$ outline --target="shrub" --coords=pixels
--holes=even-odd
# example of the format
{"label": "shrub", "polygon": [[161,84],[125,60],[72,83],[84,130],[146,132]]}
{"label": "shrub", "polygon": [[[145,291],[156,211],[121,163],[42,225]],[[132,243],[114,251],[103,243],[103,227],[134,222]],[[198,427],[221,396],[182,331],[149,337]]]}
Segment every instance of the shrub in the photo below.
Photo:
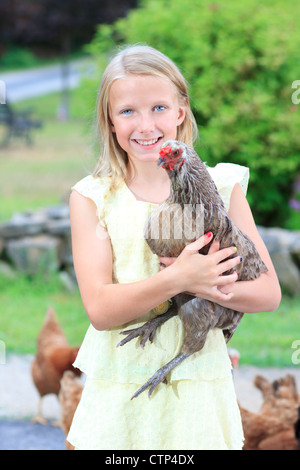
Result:
{"label": "shrub", "polygon": [[300,170],[300,107],[292,103],[292,81],[299,79],[299,37],[297,19],[300,13],[299,1],[291,0],[287,6],[283,0],[267,0],[263,3],[259,0],[231,0],[227,2],[202,0],[143,0],[138,8],[130,12],[127,17],[116,21],[113,25],[100,25],[89,50],[95,54],[106,52],[115,44],[146,43],[157,48],[173,59],[183,72],[189,84],[192,107],[199,126],[200,140],[196,148],[202,158],[211,166],[223,161],[249,166],[251,175],[248,196],[257,224],[286,226],[293,209],[289,206],[293,183]]}

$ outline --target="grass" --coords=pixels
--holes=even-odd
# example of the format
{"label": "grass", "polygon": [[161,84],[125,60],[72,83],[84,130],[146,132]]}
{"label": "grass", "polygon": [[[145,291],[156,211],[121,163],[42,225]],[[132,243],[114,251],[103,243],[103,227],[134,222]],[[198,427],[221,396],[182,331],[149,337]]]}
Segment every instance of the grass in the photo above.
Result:
{"label": "grass", "polygon": [[[60,97],[56,94],[36,99],[18,106],[20,108],[33,107],[36,115],[43,119],[43,128],[33,131],[34,144],[28,147],[22,139],[14,139],[9,147],[0,149],[0,221],[8,220],[15,212],[21,212],[29,209],[33,210],[53,204],[58,204],[63,200],[68,199],[69,191],[73,184],[92,170],[95,164],[95,159],[92,147],[91,132],[87,130],[90,119],[81,111],[80,104],[71,108],[71,113],[75,114],[76,118],[72,118],[65,122],[58,121],[55,116]],[[83,115],[84,119],[76,116]]]}
{"label": "grass", "polygon": [[62,285],[58,276],[54,276],[46,281],[41,278],[30,279],[21,274],[16,280],[5,280],[0,278],[0,283],[2,287],[0,295],[1,311],[0,338],[5,344],[7,352],[24,353],[34,353],[36,346],[36,339],[42,325],[47,309],[51,306],[55,309],[59,322],[63,329],[70,344],[75,345],[81,344],[89,323],[82,305],[81,299],[78,290],[71,292],[67,291]]}
{"label": "grass", "polygon": [[[0,334],[0,339],[5,342],[7,351],[19,353],[34,353],[36,346],[36,339],[44,318],[47,309],[50,305],[56,310],[59,321],[63,328],[70,343],[74,345],[81,343],[89,324],[87,317],[84,311],[78,289],[71,293],[63,287],[57,275],[45,281],[41,278],[29,278],[20,274],[16,280],[5,280],[0,278],[1,291],[0,296],[1,313]],[[277,311],[257,314],[245,314],[229,345],[239,350],[241,355],[240,364],[245,365],[288,367],[293,367],[292,358],[293,349],[291,347],[293,342],[300,339],[299,331],[296,327],[299,323],[300,297],[294,298],[284,297]]]}
{"label": "grass", "polygon": [[[81,89],[71,92],[71,119],[65,123],[57,121],[55,115],[61,97],[56,94],[18,104],[19,108],[33,107],[38,115],[44,120],[43,128],[34,133],[34,146],[26,147],[22,141],[14,141],[8,149],[0,149],[0,221],[8,220],[14,213],[60,203],[62,199],[67,200],[71,186],[93,169],[95,162],[89,131],[91,119],[87,114],[84,102],[86,98]],[[0,278],[0,340],[4,341],[8,351],[20,353],[35,353],[36,339],[47,309],[50,305],[56,309],[58,318],[71,344],[80,344],[89,324],[81,302],[79,291],[69,292],[65,290],[57,275],[45,282],[42,278],[31,279],[20,275],[14,280],[5,280]],[[238,349],[241,355],[241,364],[250,364],[260,366],[293,366],[291,344],[300,337],[299,325],[300,297],[294,298],[284,297],[277,312],[254,314],[246,314],[229,345]]]}
{"label": "grass", "polygon": [[241,355],[241,363],[244,364],[260,366],[293,367],[292,359],[292,355],[295,350],[291,348],[293,342],[300,339],[300,333],[299,329],[300,321],[300,295],[294,298],[283,296],[282,301],[278,309],[274,312],[267,312],[255,314],[245,314],[229,345],[229,346],[238,349]]}
{"label": "grass", "polygon": [[[29,210],[34,210],[68,201],[71,185],[92,171],[96,161],[92,146],[91,133],[89,129],[92,119],[86,115],[85,98],[80,88],[71,92],[70,118],[67,122],[57,121],[56,114],[60,101],[60,94],[53,94],[22,102],[14,105],[15,109],[34,109],[34,115],[43,120],[43,127],[33,132],[34,144],[28,147],[22,139],[14,139],[9,147],[0,149],[0,222],[7,221],[13,214]],[[7,350],[19,353],[34,353],[36,345],[36,338],[48,307],[53,306],[57,313],[58,318],[71,344],[80,344],[89,323],[83,308],[78,290],[72,293],[65,289],[57,276],[46,280],[39,278],[31,279],[19,274],[15,280],[0,279],[0,338],[5,344]]]}

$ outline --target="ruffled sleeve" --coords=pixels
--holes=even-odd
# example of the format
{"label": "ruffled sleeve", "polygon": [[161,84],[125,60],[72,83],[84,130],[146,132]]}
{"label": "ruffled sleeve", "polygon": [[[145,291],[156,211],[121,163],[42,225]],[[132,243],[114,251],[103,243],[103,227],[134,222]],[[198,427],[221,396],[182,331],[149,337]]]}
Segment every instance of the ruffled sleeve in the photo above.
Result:
{"label": "ruffled sleeve", "polygon": [[97,208],[97,216],[99,220],[100,224],[106,228],[105,215],[105,199],[109,191],[110,183],[110,177],[105,177],[101,178],[88,175],[76,183],[72,188],[72,190],[76,190],[78,192],[82,195],[92,200],[95,204]]}
{"label": "ruffled sleeve", "polygon": [[248,186],[249,178],[249,168],[237,164],[229,163],[220,163],[213,167],[206,167],[215,183],[224,203],[227,210],[229,209],[230,199],[233,188],[237,182],[239,183],[245,195],[246,195]]}

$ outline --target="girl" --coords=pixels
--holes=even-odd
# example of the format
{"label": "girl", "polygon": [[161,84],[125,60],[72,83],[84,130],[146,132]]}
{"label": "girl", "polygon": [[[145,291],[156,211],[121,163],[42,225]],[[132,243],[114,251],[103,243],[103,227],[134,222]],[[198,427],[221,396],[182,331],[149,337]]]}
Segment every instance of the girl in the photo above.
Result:
{"label": "girl", "polygon": [[[101,156],[93,175],[85,177],[74,186],[70,199],[70,210],[74,264],[84,307],[91,323],[74,365],[86,374],[85,387],[67,439],[78,449],[135,450],[241,449],[243,445],[242,426],[232,381],[230,363],[222,331],[216,328],[209,333],[204,349],[188,358],[171,372],[168,384],[160,384],[149,400],[147,392],[132,401],[131,396],[158,369],[178,354],[184,337],[182,323],[176,315],[158,329],[153,343],[140,348],[138,340],[133,340],[122,347],[115,348],[122,338],[119,333],[130,325],[137,327],[157,315],[171,297],[185,291],[243,312],[256,312],[276,309],[280,301],[280,288],[268,253],[258,233],[245,197],[249,169],[231,164],[220,164],[210,170],[232,219],[255,243],[269,270],[253,282],[237,282],[237,274],[221,276],[226,271],[238,264],[239,257],[220,263],[234,252],[234,246],[221,250],[215,241],[206,257],[197,251],[210,241],[213,234],[207,234],[186,247],[178,258],[158,258],[151,252],[143,238],[144,223],[152,209],[167,198],[170,190],[168,174],[156,165],[160,147],[167,139],[178,139],[191,146],[196,135],[196,124],[190,108],[185,80],[173,62],[155,49],[147,46],[129,46],[119,52],[110,62],[103,74],[98,97],[98,122],[102,145]],[[160,270],[159,261],[166,267]]]}

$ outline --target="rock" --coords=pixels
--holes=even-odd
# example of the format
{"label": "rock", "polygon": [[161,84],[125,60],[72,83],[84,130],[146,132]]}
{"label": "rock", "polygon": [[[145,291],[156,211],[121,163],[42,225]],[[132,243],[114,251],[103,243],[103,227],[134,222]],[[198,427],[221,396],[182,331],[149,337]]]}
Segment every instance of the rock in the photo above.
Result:
{"label": "rock", "polygon": [[4,261],[0,260],[0,276],[6,279],[16,279],[17,275],[15,271],[11,266],[11,265]]}
{"label": "rock", "polygon": [[60,205],[58,206],[52,206],[45,209],[44,210],[45,216],[49,219],[69,219],[69,206],[67,205]]}
{"label": "rock", "polygon": [[60,261],[62,266],[73,266],[72,245],[71,238],[71,234],[69,231],[69,234],[61,239],[62,243],[61,249],[60,252]]}
{"label": "rock", "polygon": [[261,236],[267,247],[270,254],[277,251],[286,250],[293,253],[300,253],[300,231],[288,231],[290,230],[275,227],[273,228],[267,228],[259,226],[258,230]]}
{"label": "rock", "polygon": [[57,220],[50,220],[45,223],[45,231],[50,234],[57,236],[66,236],[71,233],[70,232],[71,228],[70,227],[70,220],[68,219],[61,219]]}
{"label": "rock", "polygon": [[48,235],[40,235],[33,237],[27,237],[8,241],[6,248],[7,255],[12,262],[19,270],[27,273],[33,275],[42,273],[46,274],[57,271],[59,268],[59,256],[58,256],[60,244],[60,239],[52,237]]}
{"label": "rock", "polygon": [[286,293],[293,295],[296,295],[300,293],[300,272],[297,263],[297,259],[300,259],[300,231],[291,231],[284,229],[275,227],[273,228],[267,228],[259,226],[258,229],[261,236],[269,252],[282,289]]}
{"label": "rock", "polygon": [[36,235],[42,232],[44,228],[46,223],[46,219],[40,215],[30,214],[17,214],[12,217],[10,221],[0,224],[0,237],[4,239]]}
{"label": "rock", "polygon": [[281,286],[283,292],[293,295],[298,295],[300,292],[300,273],[292,258],[290,253],[286,249],[281,251],[274,252],[270,255]]}
{"label": "rock", "polygon": [[[5,275],[10,276],[7,261],[11,263],[12,270],[17,269],[29,274],[44,273],[59,271],[63,282],[67,288],[73,289],[73,283],[77,285],[73,264],[69,210],[68,204],[64,202],[60,205],[47,207],[36,211],[27,211],[21,214],[16,214],[7,222],[0,224],[0,260],[6,264],[0,269]],[[276,227],[266,228],[258,225],[258,230],[268,249],[280,282],[283,292],[295,295],[300,294],[300,231],[291,231]]]}
{"label": "rock", "polygon": [[71,275],[66,271],[61,271],[59,275],[60,281],[61,279],[62,284],[68,291],[72,292],[76,290],[77,290],[78,286]]}

